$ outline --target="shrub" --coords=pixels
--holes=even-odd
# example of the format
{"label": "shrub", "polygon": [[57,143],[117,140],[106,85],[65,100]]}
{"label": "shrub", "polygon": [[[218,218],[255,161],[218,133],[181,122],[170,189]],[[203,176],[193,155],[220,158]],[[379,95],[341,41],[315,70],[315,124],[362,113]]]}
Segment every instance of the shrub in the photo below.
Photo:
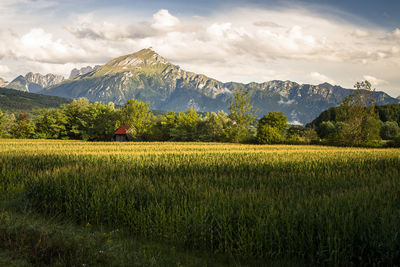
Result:
{"label": "shrub", "polygon": [[260,144],[272,144],[281,143],[283,140],[282,134],[279,130],[278,128],[267,125],[261,125],[263,126],[259,126],[257,134],[257,139]]}
{"label": "shrub", "polygon": [[286,138],[289,139],[300,137],[304,136],[304,132],[306,128],[304,126],[300,125],[292,125],[287,129],[286,134]]}
{"label": "shrub", "polygon": [[396,137],[388,143],[388,146],[391,147],[400,147],[400,136],[398,136]]}
{"label": "shrub", "polygon": [[314,144],[319,142],[319,137],[315,129],[311,128],[306,128],[304,132],[304,138],[307,143],[311,143]]}
{"label": "shrub", "polygon": [[269,112],[266,116],[262,117],[259,121],[259,126],[266,125],[268,125],[272,127],[277,128],[278,131],[281,132],[287,127],[287,118],[284,114],[283,112]]}
{"label": "shrub", "polygon": [[391,140],[400,135],[400,128],[397,123],[397,122],[392,121],[388,121],[384,123],[380,130],[380,135],[382,139],[387,140]]}
{"label": "shrub", "polygon": [[319,137],[323,139],[328,138],[334,135],[336,131],[336,128],[334,123],[330,121],[324,121],[318,126],[317,131]]}

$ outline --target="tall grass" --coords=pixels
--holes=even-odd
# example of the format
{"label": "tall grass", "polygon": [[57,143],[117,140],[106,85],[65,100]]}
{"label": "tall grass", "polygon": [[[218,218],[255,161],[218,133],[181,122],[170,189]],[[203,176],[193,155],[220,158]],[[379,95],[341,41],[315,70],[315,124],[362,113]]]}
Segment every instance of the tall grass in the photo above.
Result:
{"label": "tall grass", "polygon": [[26,199],[28,205],[40,212],[48,214],[62,214],[78,222],[126,229],[133,235],[169,242],[190,249],[199,249],[246,258],[277,259],[298,259],[313,265],[400,265],[400,149],[372,149],[307,146],[267,146],[199,143],[90,143],[70,141],[17,141],[5,140],[0,142],[0,193],[20,195]]}

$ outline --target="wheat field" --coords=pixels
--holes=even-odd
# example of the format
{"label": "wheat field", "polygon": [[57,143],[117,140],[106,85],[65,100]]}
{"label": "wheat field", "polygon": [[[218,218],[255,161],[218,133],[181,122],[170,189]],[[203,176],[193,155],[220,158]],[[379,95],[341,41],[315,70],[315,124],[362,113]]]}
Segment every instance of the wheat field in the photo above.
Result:
{"label": "wheat field", "polygon": [[43,215],[60,215],[73,220],[78,224],[104,225],[116,229],[126,229],[131,235],[169,243],[189,249],[195,249],[245,258],[268,259],[298,259],[309,264],[320,265],[400,265],[400,149],[376,149],[278,145],[271,146],[213,143],[132,143],[91,142],[48,140],[0,140],[0,194],[2,199],[19,197],[25,199],[28,207]]}

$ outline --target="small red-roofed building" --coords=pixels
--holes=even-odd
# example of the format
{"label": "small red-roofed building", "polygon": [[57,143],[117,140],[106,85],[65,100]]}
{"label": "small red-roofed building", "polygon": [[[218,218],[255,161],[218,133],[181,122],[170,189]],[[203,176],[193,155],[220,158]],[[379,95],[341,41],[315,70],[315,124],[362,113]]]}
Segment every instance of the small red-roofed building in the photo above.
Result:
{"label": "small red-roofed building", "polygon": [[122,142],[129,141],[129,138],[127,133],[130,127],[125,125],[123,126],[121,126],[114,134],[112,141]]}

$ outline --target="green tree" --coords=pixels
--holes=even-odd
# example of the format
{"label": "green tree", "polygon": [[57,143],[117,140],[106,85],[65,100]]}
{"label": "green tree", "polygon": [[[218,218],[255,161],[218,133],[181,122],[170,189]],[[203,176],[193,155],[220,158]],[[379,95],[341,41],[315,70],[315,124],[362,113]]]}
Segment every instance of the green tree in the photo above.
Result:
{"label": "green tree", "polygon": [[177,113],[175,118],[174,125],[171,129],[170,132],[171,139],[177,141],[198,141],[199,138],[197,132],[197,126],[201,120],[201,118],[197,112],[193,108],[189,108],[186,113],[182,112]]}
{"label": "green tree", "polygon": [[317,133],[314,128],[306,127],[306,128],[303,133],[304,141],[307,143],[315,143],[319,142],[319,137]]}
{"label": "green tree", "polygon": [[284,114],[283,112],[278,112],[272,111],[274,112],[269,112],[266,116],[262,117],[259,121],[259,125],[268,125],[277,129],[278,131],[283,133],[283,132],[287,127],[287,118]]}
{"label": "green tree", "polygon": [[171,132],[172,130],[175,126],[177,118],[176,114],[172,111],[168,111],[162,118],[159,122],[157,122],[154,128],[158,129],[153,131],[161,133],[161,140],[164,141],[170,140],[172,139]]}
{"label": "green tree", "polygon": [[130,99],[120,111],[121,125],[126,125],[130,127],[128,133],[133,140],[139,140],[143,139],[144,135],[150,131],[152,124],[153,115],[149,108],[149,103],[145,103],[134,99]]}
{"label": "green tree", "polygon": [[380,131],[381,123],[376,113],[374,113],[370,115],[365,117],[362,122],[361,127],[361,144],[364,144],[369,145],[369,144],[377,142],[381,140],[380,135]]}
{"label": "green tree", "polygon": [[66,129],[68,133],[68,137],[71,139],[82,140],[88,140],[89,138],[87,131],[88,127],[88,122],[90,119],[89,111],[90,103],[86,98],[81,98],[79,99],[74,99],[71,103],[67,105],[63,105],[61,108],[67,119]]}
{"label": "green tree", "polygon": [[105,104],[99,102],[93,103],[95,104],[90,104],[88,110],[87,109],[88,114],[87,129],[86,128],[87,135],[89,140],[105,141],[109,141],[112,137],[116,129],[116,124],[118,119],[118,115],[113,103]]}
{"label": "green tree", "polygon": [[0,108],[0,138],[8,137],[9,134],[10,120],[6,113],[3,113]]}
{"label": "green tree", "polygon": [[280,132],[278,128],[274,127],[271,126],[267,124],[262,125],[258,127],[257,135],[257,139],[260,144],[275,144],[280,143],[283,141],[283,137],[282,132]]}
{"label": "green tree", "polygon": [[345,145],[354,145],[365,144],[380,139],[379,132],[379,128],[380,126],[378,116],[375,110],[375,100],[373,94],[374,90],[371,88],[371,84],[367,81],[355,83],[355,93],[345,98],[342,102],[337,113],[337,120],[343,122],[342,128],[340,127],[335,139],[337,143]]}
{"label": "green tree", "polygon": [[335,124],[331,121],[324,121],[318,126],[317,130],[318,136],[322,139],[330,138],[334,136],[336,132],[336,128]]}
{"label": "green tree", "polygon": [[34,135],[34,130],[35,132],[34,125],[29,121],[28,116],[28,114],[24,113],[20,113],[15,120],[15,122],[11,130],[11,133],[13,137],[18,138],[32,138]]}
{"label": "green tree", "polygon": [[292,136],[303,136],[303,135],[305,128],[304,126],[300,125],[292,125],[287,129],[287,133],[286,134],[289,139]]}
{"label": "green tree", "polygon": [[207,113],[204,119],[198,124],[198,128],[199,138],[201,141],[212,142],[228,142],[228,126],[231,125],[231,120],[225,112],[222,111],[217,113],[211,112],[213,113]]}
{"label": "green tree", "polygon": [[162,115],[156,115],[152,118],[152,122],[151,125],[149,129],[143,137],[143,141],[165,141],[170,140],[165,136],[170,133],[165,132],[164,134],[163,130],[161,122],[162,122],[164,116]]}
{"label": "green tree", "polygon": [[66,139],[68,136],[67,127],[68,119],[63,110],[59,109],[42,109],[35,112],[34,123],[35,121],[35,136],[38,138]]}
{"label": "green tree", "polygon": [[283,141],[283,133],[287,126],[287,117],[281,112],[269,112],[268,114],[260,119],[258,123],[257,134],[257,139],[259,143],[265,144],[278,143]]}
{"label": "green tree", "polygon": [[391,147],[400,147],[400,136],[398,136],[396,137],[387,144]]}
{"label": "green tree", "polygon": [[392,140],[396,137],[400,135],[400,128],[396,121],[388,121],[384,123],[380,130],[380,135],[382,139],[387,140]]}
{"label": "green tree", "polygon": [[229,107],[230,112],[229,116],[232,120],[232,124],[230,126],[229,136],[231,141],[238,142],[246,138],[249,133],[248,127],[252,124],[256,118],[256,112],[257,110],[253,108],[250,102],[250,98],[247,92],[235,92],[233,99],[230,103],[230,109]]}
{"label": "green tree", "polygon": [[304,133],[306,129],[304,126],[300,125],[290,125],[286,132],[286,142],[294,144],[298,144],[302,142],[303,142],[304,137]]}

